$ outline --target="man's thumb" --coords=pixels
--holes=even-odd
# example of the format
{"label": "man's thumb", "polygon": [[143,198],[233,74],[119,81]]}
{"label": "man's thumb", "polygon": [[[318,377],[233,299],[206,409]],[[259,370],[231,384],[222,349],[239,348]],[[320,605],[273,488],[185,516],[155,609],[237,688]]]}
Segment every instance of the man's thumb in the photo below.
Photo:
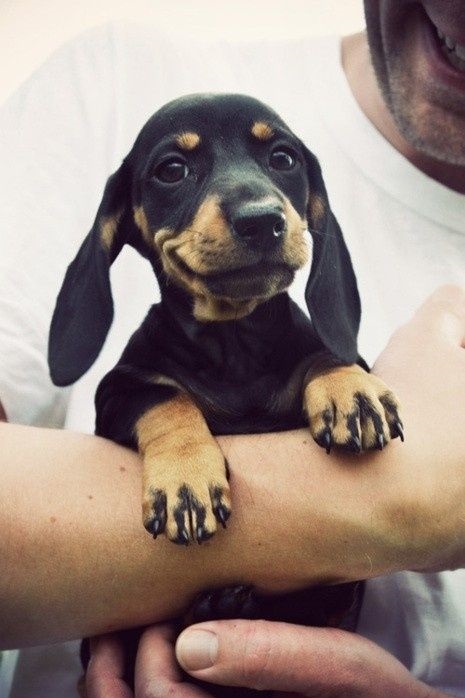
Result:
{"label": "man's thumb", "polygon": [[355,682],[353,669],[357,668],[353,652],[347,648],[355,642],[350,634],[332,629],[305,628],[282,623],[255,621],[232,620],[205,623],[189,627],[179,636],[176,646],[176,656],[183,669],[198,679],[222,685],[240,686],[261,690],[289,691],[303,693],[317,689],[325,691],[332,687],[328,684],[328,676],[341,688],[341,680],[348,680],[352,690]]}

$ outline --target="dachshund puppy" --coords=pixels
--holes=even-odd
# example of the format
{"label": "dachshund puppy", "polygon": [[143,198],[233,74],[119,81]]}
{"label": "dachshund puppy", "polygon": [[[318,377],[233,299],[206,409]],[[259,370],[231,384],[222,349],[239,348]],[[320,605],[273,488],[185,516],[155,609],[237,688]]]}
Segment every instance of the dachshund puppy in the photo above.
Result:
{"label": "dachshund puppy", "polygon": [[[202,543],[214,535],[218,525],[225,526],[231,511],[227,466],[214,435],[274,431],[308,426],[316,442],[329,452],[333,446],[354,453],[383,446],[403,432],[396,399],[383,382],[369,373],[356,348],[361,308],[355,276],[341,230],[331,210],[318,161],[275,112],[258,101],[242,95],[202,94],[179,98],[158,110],[142,129],[130,153],[108,181],[94,225],[68,269],[56,305],[50,331],[49,362],[53,383],[63,386],[73,383],[91,366],[99,353],[114,316],[108,269],[126,242],[140,252],[151,263],[161,291],[161,302],[151,307],[141,327],[133,334],[116,367],[104,377],[96,393],[96,433],[139,450],[143,460],[143,524],[153,538],[163,534],[176,544]],[[355,585],[344,585],[318,590],[304,614],[302,597],[291,615],[294,621],[329,624],[353,606]],[[251,590],[237,587],[202,598],[192,618],[261,614]],[[311,256],[311,270],[305,294],[309,317],[286,294],[296,272]],[[277,616],[278,602],[267,603],[266,617]]]}

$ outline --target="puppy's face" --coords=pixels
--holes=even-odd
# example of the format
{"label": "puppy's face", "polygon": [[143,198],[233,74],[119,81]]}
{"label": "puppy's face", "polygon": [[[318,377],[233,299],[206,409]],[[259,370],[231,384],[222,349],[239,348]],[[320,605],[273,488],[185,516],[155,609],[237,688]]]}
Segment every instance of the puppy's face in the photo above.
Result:
{"label": "puppy's face", "polygon": [[292,281],[296,270],[303,266],[308,258],[307,211],[319,209],[318,194],[312,194],[301,144],[274,112],[253,99],[234,95],[202,95],[176,100],[158,111],[143,129],[130,156],[133,181],[134,219],[147,246],[158,255],[167,276],[190,293],[194,300],[194,315],[200,320],[218,320],[241,317],[251,312],[257,304],[286,289]]}
{"label": "puppy's face", "polygon": [[54,384],[65,386],[74,382],[94,363],[114,318],[109,269],[125,244],[129,244],[151,260],[163,293],[179,300],[179,286],[191,295],[194,317],[203,321],[238,319],[247,315],[260,303],[285,290],[309,256],[308,243],[312,239],[312,263],[304,295],[315,333],[323,346],[347,365],[357,360],[357,334],[360,318],[360,302],[354,273],[340,227],[331,210],[318,160],[270,108],[252,98],[240,95],[195,95],[181,98],[160,109],[145,125],[129,154],[108,181],[93,225],[67,270],[51,322],[48,359]]}

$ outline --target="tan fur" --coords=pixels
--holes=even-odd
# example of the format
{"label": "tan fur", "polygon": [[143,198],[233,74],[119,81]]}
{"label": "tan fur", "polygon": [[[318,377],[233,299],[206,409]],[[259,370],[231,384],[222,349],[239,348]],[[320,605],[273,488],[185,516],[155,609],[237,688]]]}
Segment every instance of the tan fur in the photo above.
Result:
{"label": "tan fur", "polygon": [[[285,289],[280,284],[280,277],[270,274],[265,281],[262,289],[250,298],[238,300],[225,296],[216,296],[211,293],[202,277],[227,271],[244,268],[244,251],[233,235],[221,211],[218,195],[206,197],[200,206],[190,226],[177,234],[169,228],[158,230],[153,238],[166,273],[174,278],[189,292],[194,296],[194,316],[199,320],[208,321],[238,319],[247,315],[260,303]],[[288,229],[278,260],[294,270],[300,268],[306,263],[308,256],[308,241],[305,233],[306,221],[301,219],[288,199],[284,199],[284,208]]]}
{"label": "tan fur", "polygon": [[[329,425],[332,430],[332,440],[335,445],[343,446],[353,435],[348,427],[348,418],[358,411],[357,394],[361,394],[367,398],[380,417],[383,427],[383,434],[386,444],[390,439],[389,421],[391,417],[385,410],[380,401],[384,396],[388,396],[394,404],[398,405],[397,400],[382,381],[373,374],[369,374],[356,364],[332,369],[312,379],[304,389],[304,409],[307,413],[312,434],[315,439]],[[376,447],[376,433],[371,419],[365,419],[359,413],[356,422],[363,450]],[[330,415],[330,422],[328,425],[328,415]]]}
{"label": "tan fur", "polygon": [[[167,497],[167,520],[166,533],[169,538],[175,540],[177,533],[177,526],[174,516],[174,510],[179,502],[178,496],[181,488],[187,486],[197,501],[206,508],[205,526],[211,534],[216,530],[217,524],[212,508],[212,492],[215,487],[220,487],[223,492],[223,502],[230,508],[229,487],[226,478],[224,457],[216,441],[210,432],[203,416],[200,411],[187,394],[182,393],[171,399],[150,409],[137,421],[135,429],[140,453],[143,457],[143,516],[144,526],[153,516],[154,494],[162,491]],[[186,521],[186,529],[191,532],[191,540],[195,539],[196,521]]]}
{"label": "tan fur", "polygon": [[242,302],[233,299],[221,298],[215,298],[206,294],[205,296],[197,296],[194,301],[193,314],[196,319],[202,321],[221,321],[238,320],[248,315],[256,308],[260,301],[258,299]]}
{"label": "tan fur", "polygon": [[309,198],[308,206],[309,216],[311,223],[312,227],[318,227],[323,220],[326,212],[326,206],[324,201],[322,197],[317,194],[310,193]]}
{"label": "tan fur", "polygon": [[271,139],[274,134],[274,130],[269,124],[265,122],[258,121],[253,124],[251,131],[252,135],[256,138],[261,141],[267,141]]}
{"label": "tan fur", "polygon": [[197,133],[191,132],[184,132],[176,136],[176,142],[178,146],[182,149],[186,151],[191,151],[198,147],[201,141],[200,137]]}
{"label": "tan fur", "polygon": [[150,231],[150,229],[146,215],[143,206],[138,206],[133,209],[134,220],[137,226],[141,232],[142,236],[147,244],[153,249],[153,235]]}
{"label": "tan fur", "polygon": [[122,211],[119,212],[111,216],[104,216],[99,220],[100,238],[103,246],[106,250],[110,251],[113,245],[114,240],[122,213]]}

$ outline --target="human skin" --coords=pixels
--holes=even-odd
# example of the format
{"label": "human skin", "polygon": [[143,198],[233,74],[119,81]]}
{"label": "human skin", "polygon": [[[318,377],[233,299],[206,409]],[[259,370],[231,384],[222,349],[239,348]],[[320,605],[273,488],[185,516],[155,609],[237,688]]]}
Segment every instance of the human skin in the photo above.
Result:
{"label": "human skin", "polygon": [[423,570],[450,569],[465,564],[465,411],[459,409],[465,389],[465,292],[452,288],[439,292],[424,311],[398,333],[378,362],[377,371],[399,395],[409,436],[403,445],[397,439],[384,450],[359,457],[328,455],[314,444],[306,430],[260,436],[226,437],[219,442],[231,466],[234,512],[229,526],[206,545],[180,548],[165,540],[152,541],[140,522],[140,463],[137,455],[103,439],[69,432],[1,424],[2,506],[0,512],[0,556],[3,572],[0,578],[0,637],[3,648],[43,643],[103,633],[123,627],[162,621],[179,613],[200,589],[244,582],[273,592],[322,581],[365,578],[401,569]]}
{"label": "human skin", "polygon": [[[227,621],[223,623],[211,622],[183,632],[176,644],[176,655],[181,666],[197,678],[225,685],[232,685],[277,691],[274,698],[296,695],[312,698],[333,698],[338,695],[347,698],[378,698],[386,696],[393,698],[446,698],[446,694],[428,687],[413,677],[400,662],[376,645],[362,637],[330,628],[299,628],[283,623]],[[169,690],[159,694],[151,692],[151,698],[159,698],[163,695],[170,695]],[[136,690],[136,697],[146,698],[147,692]],[[189,652],[189,644],[194,643],[195,653]],[[199,652],[199,647],[207,650],[207,654]],[[155,661],[160,662],[160,653]],[[188,698],[187,692],[181,698]]]}
{"label": "human skin", "polygon": [[[304,628],[282,623],[273,623],[262,621],[223,621],[205,623],[184,631],[176,643],[176,655],[181,666],[198,678],[222,685],[232,685],[260,689],[272,689],[274,698],[305,696],[313,698],[379,698],[384,695],[393,698],[451,698],[450,694],[446,694],[428,687],[411,676],[400,662],[370,641],[346,632],[333,629]],[[135,690],[131,690],[122,680],[123,652],[114,635],[95,639],[87,679],[87,698],[167,698],[209,698],[208,692],[190,684],[180,670],[173,651],[175,633],[168,624],[148,628],[141,637],[138,654]],[[210,660],[217,654],[211,667],[200,669],[201,648],[206,646]],[[189,638],[194,644],[194,652],[188,651],[187,644]],[[334,667],[342,667],[341,673]]]}
{"label": "human skin", "polygon": [[[393,382],[402,399],[408,431],[407,441],[396,449],[395,442],[375,458],[355,459],[349,467],[355,475],[351,487],[355,489],[359,507],[372,495],[366,481],[378,471],[382,488],[372,501],[385,502],[391,500],[393,483],[403,506],[388,504],[391,532],[400,525],[405,537],[401,548],[416,559],[406,564],[407,569],[441,570],[465,566],[464,518],[465,460],[463,437],[465,411],[457,408],[465,387],[465,291],[453,288],[444,288],[435,293],[408,324],[396,333],[376,363],[375,370]],[[177,656],[182,666],[194,676],[215,683],[294,692],[300,696],[376,698],[387,695],[391,698],[442,698],[446,695],[414,679],[404,667],[388,653],[365,639],[342,631],[251,621],[222,621],[195,625],[183,632],[177,644]],[[143,631],[137,656],[135,695],[124,682],[124,648],[116,633],[95,639],[86,680],[88,698],[158,698],[171,695],[175,698],[208,698],[208,694],[187,682],[174,658],[175,632],[167,625],[155,625]],[[218,659],[210,669],[200,669],[200,637],[193,637],[190,647],[186,643],[190,633],[203,629],[217,637],[219,650]],[[329,481],[334,484],[331,466],[313,488]],[[278,440],[274,446],[278,460],[283,454]],[[289,460],[293,463],[301,445],[297,444]],[[429,554],[419,553],[428,541]],[[299,541],[288,541],[289,552]],[[313,470],[313,459],[303,466]],[[305,527],[310,528],[311,518],[305,518]],[[280,463],[275,474],[280,470],[288,472]],[[274,525],[268,529],[272,536]]]}
{"label": "human skin", "polygon": [[[433,24],[444,34],[465,45],[465,0],[420,0],[364,0],[368,32],[344,38],[342,42],[342,63],[349,85],[361,109],[372,123],[393,147],[416,167],[437,181],[459,192],[465,193],[465,77],[449,70],[443,58],[433,49],[436,39],[429,45],[424,39]],[[431,422],[433,431],[448,417],[446,413],[438,416],[439,422]],[[154,628],[150,638],[153,644],[159,638]],[[445,454],[440,455],[440,463],[450,448],[444,441]],[[145,671],[142,660],[139,664],[140,673]],[[159,674],[163,675],[163,666],[158,666]],[[312,678],[308,669],[307,680]],[[166,656],[166,668],[170,662]]]}
{"label": "human skin", "polygon": [[[437,55],[434,47],[436,27],[446,35],[465,45],[465,0],[423,0],[417,3],[410,0],[366,0],[365,5],[367,31],[342,39],[342,64],[352,91],[359,105],[369,119],[385,138],[411,163],[437,181],[459,192],[465,193],[465,73],[459,74],[447,64],[447,59]],[[424,38],[433,35],[433,49]]]}

